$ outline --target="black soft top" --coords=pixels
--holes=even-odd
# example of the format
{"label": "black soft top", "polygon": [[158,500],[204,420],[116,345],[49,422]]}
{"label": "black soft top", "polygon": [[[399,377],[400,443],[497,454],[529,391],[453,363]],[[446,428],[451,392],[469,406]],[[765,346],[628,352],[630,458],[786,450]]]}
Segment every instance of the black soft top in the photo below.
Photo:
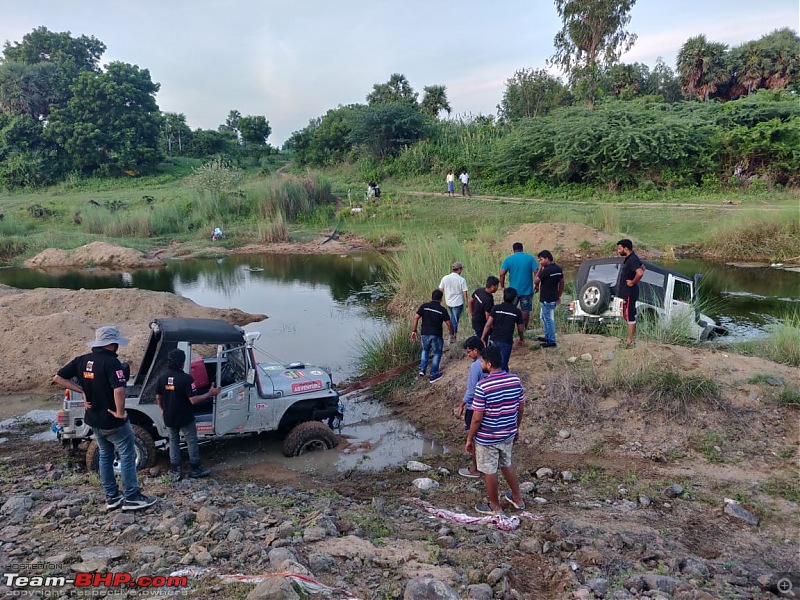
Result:
{"label": "black soft top", "polygon": [[236,343],[244,343],[243,330],[239,327],[222,320],[215,319],[175,318],[164,318],[151,321],[151,329],[155,332],[160,329],[161,339],[166,342],[176,342],[183,341],[194,344],[198,343],[213,344]]}
{"label": "black soft top", "polygon": [[[577,282],[581,285],[585,283],[590,268],[595,265],[602,264],[621,264],[625,258],[619,257],[610,257],[606,258],[590,259],[584,261],[580,264],[577,276]],[[692,281],[692,278],[678,272],[666,268],[651,262],[642,260],[642,264],[645,266],[646,270],[665,275],[670,274],[687,280]]]}
{"label": "black soft top", "polygon": [[186,342],[191,344],[230,345],[244,345],[244,330],[223,320],[186,318],[165,318],[153,320],[150,325],[151,332],[141,365],[133,383],[140,390],[139,403],[155,403],[155,387],[156,379],[166,369],[166,357],[169,351],[177,347],[179,342]]}

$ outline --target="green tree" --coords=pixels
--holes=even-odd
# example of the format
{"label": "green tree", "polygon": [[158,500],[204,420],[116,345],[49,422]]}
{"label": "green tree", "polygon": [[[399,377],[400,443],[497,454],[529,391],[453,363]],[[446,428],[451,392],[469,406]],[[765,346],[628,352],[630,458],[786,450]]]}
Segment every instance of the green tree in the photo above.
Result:
{"label": "green tree", "polygon": [[425,133],[425,118],[416,108],[405,101],[381,103],[368,106],[359,106],[352,110],[348,119],[351,127],[350,138],[352,143],[363,147],[368,154],[377,159],[382,159],[395,154],[405,147],[422,138]]}
{"label": "green tree", "polygon": [[707,101],[720,85],[730,80],[730,76],[727,66],[727,45],[708,41],[703,34],[688,39],[682,46],[677,57],[677,67],[681,80],[681,88],[686,98]]}
{"label": "green tree", "polygon": [[539,116],[546,114],[556,107],[566,105],[569,101],[569,92],[559,79],[549,74],[544,69],[523,69],[517,71],[512,78],[506,81],[506,86],[501,103],[498,107],[498,114],[503,120],[511,121],[522,118]]}
{"label": "green tree", "polygon": [[208,158],[216,155],[229,153],[231,146],[236,142],[230,136],[219,132],[219,131],[196,129],[192,133],[186,152],[186,155],[193,158]]}
{"label": "green tree", "polygon": [[218,130],[223,133],[231,133],[238,134],[239,129],[239,121],[242,117],[241,113],[237,110],[231,110],[228,115],[226,119],[225,123],[219,126]]}
{"label": "green tree", "polygon": [[623,100],[629,100],[638,95],[646,93],[647,83],[650,76],[650,71],[648,66],[641,63],[635,63],[629,64],[619,63],[611,66],[608,70],[607,75],[611,86],[611,90],[614,96]]}
{"label": "green tree", "polygon": [[162,120],[161,137],[163,141],[161,147],[164,148],[168,156],[178,155],[182,156],[192,134],[190,127],[186,124],[186,115],[181,113],[168,112],[162,114]]}
{"label": "green tree", "polygon": [[432,118],[437,118],[440,113],[444,110],[449,116],[451,113],[451,107],[447,98],[446,90],[446,86],[442,85],[432,85],[423,87],[423,98],[420,104],[420,109],[422,113]]}
{"label": "green tree", "polygon": [[237,125],[243,142],[263,146],[267,144],[267,139],[271,133],[271,128],[267,119],[263,116],[248,116],[244,117],[239,117]]}
{"label": "green tree", "polygon": [[49,113],[50,105],[59,95],[55,88],[56,78],[56,67],[50,63],[27,64],[14,61],[8,61],[0,64],[0,111],[12,114],[26,115],[37,121],[45,118]]}
{"label": "green tree", "polygon": [[154,97],[160,86],[152,81],[148,70],[120,62],[111,62],[102,73],[82,72],[71,88],[72,96],[65,107],[53,110],[47,130],[56,142],[63,147],[74,167],[84,172],[144,172],[152,170],[160,159],[158,140],[162,120]]}
{"label": "green tree", "polygon": [[670,103],[678,102],[682,99],[680,85],[679,81],[671,67],[665,63],[660,56],[655,65],[651,71],[646,83],[646,94],[662,97],[663,101]]}
{"label": "green tree", "polygon": [[72,37],[69,31],[56,33],[42,26],[25,35],[21,42],[5,42],[3,56],[5,62],[14,62],[32,65],[43,63],[53,64],[56,69],[55,82],[52,87],[53,95],[52,101],[54,105],[62,106],[69,99],[69,87],[79,74],[84,71],[99,72],[99,61],[106,49],[106,45],[93,36]]}
{"label": "green tree", "polygon": [[587,99],[588,104],[592,106],[597,98],[600,78],[603,70],[617,62],[622,53],[630,49],[636,41],[636,35],[625,30],[630,21],[630,11],[636,0],[555,0],[556,9],[563,23],[562,28],[554,38],[555,53],[550,62],[569,74],[575,92]]}
{"label": "green tree", "polygon": [[389,80],[385,83],[373,85],[373,91],[366,96],[368,104],[371,105],[386,103],[404,102],[416,107],[418,94],[413,89],[405,76],[401,74],[396,73],[391,75]]}

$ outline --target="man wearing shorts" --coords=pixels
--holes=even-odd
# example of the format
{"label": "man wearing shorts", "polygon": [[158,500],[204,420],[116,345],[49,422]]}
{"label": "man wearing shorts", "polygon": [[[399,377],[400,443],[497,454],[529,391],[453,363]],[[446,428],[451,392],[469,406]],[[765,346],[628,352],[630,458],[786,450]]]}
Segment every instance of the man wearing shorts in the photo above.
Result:
{"label": "man wearing shorts", "polygon": [[[465,431],[469,431],[473,414],[472,403],[477,383],[487,376],[483,371],[481,357],[481,353],[485,347],[480,338],[476,336],[472,336],[465,341],[464,347],[469,358],[473,361],[470,366],[467,384],[464,397],[462,399],[458,413],[458,418],[464,417],[465,427]],[[476,478],[480,477],[474,454],[472,456],[472,463],[470,467],[463,467],[458,470],[459,475],[470,478]]]}
{"label": "man wearing shorts", "polygon": [[476,385],[472,408],[473,415],[465,446],[466,453],[475,454],[477,469],[483,474],[488,496],[488,503],[477,503],[475,510],[484,514],[501,514],[500,497],[498,492],[499,480],[497,473],[499,468],[510,488],[501,497],[515,508],[522,510],[525,506],[520,494],[517,476],[512,463],[512,448],[517,439],[524,408],[524,393],[519,377],[502,371],[500,351],[495,347],[489,346],[483,350],[481,357],[483,371],[489,375]]}
{"label": "man wearing shorts", "polygon": [[539,267],[536,259],[531,255],[523,251],[523,244],[516,241],[512,246],[513,253],[503,260],[499,276],[501,288],[505,289],[505,276],[509,274],[509,287],[515,288],[517,295],[515,305],[519,306],[523,316],[523,329],[527,330],[532,309],[532,300],[534,292],[534,277]]}
{"label": "man wearing shorts", "polygon": [[639,288],[638,284],[644,274],[644,267],[641,261],[633,251],[633,245],[631,239],[623,239],[618,241],[617,248],[619,255],[625,258],[619,272],[619,278],[616,285],[616,295],[623,299],[623,317],[628,325],[627,337],[625,345],[629,347],[633,346],[636,327],[636,304],[639,294]]}

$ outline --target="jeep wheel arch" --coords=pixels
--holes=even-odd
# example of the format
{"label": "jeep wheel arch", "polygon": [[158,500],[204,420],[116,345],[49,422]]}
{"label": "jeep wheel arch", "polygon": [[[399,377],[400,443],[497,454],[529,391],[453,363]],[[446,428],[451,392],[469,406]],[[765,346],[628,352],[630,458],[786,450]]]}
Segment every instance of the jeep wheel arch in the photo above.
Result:
{"label": "jeep wheel arch", "polygon": [[295,457],[313,451],[331,449],[337,445],[338,440],[335,434],[328,426],[321,422],[317,421],[306,421],[294,427],[285,438],[283,446],[283,452],[286,457]]}
{"label": "jeep wheel arch", "polygon": [[[136,459],[136,469],[141,470],[149,468],[154,465],[156,456],[156,449],[152,435],[144,428],[139,425],[131,424],[134,434],[134,439]],[[89,471],[99,471],[99,446],[94,438],[88,446],[86,454],[86,466]],[[114,466],[115,472],[119,472],[119,461],[115,455]]]}
{"label": "jeep wheel arch", "polygon": [[578,297],[578,301],[581,308],[584,312],[593,315],[599,314],[605,310],[611,298],[611,291],[609,285],[600,281],[593,280],[587,282],[580,290]]}

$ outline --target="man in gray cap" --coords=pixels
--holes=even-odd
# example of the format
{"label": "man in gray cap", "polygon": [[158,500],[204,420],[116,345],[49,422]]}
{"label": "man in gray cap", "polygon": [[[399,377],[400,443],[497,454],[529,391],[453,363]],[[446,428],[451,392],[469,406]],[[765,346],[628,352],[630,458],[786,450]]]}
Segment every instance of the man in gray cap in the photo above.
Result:
{"label": "man in gray cap", "polygon": [[[52,380],[58,385],[83,395],[86,408],[85,421],[91,426],[99,451],[99,474],[107,500],[106,509],[111,510],[121,507],[123,511],[134,511],[152,506],[157,500],[141,493],[137,483],[134,433],[125,410],[125,402],[127,379],[124,369],[117,356],[118,347],[127,345],[129,340],[121,337],[119,329],[111,324],[97,328],[95,339],[85,344],[92,348],[92,352],[77,357],[60,369]],[[119,489],[113,469],[115,450],[119,458],[123,492]]]}
{"label": "man in gray cap", "polygon": [[452,265],[452,272],[442,278],[439,285],[439,290],[443,291],[446,306],[448,307],[452,328],[450,339],[450,344],[455,343],[458,330],[458,322],[468,299],[468,289],[466,281],[461,275],[463,270],[463,266],[461,262],[454,262]]}

